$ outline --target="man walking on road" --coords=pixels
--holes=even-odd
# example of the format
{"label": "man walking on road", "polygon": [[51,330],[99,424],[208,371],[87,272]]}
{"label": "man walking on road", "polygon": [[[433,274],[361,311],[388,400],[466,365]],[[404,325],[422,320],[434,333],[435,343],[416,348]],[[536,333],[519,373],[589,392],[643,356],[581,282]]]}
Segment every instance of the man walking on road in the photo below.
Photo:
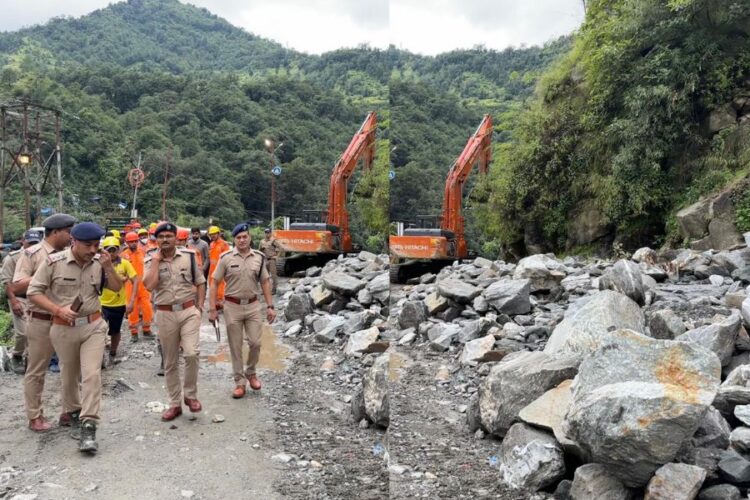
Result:
{"label": "man walking on road", "polygon": [[196,227],[191,229],[191,237],[188,241],[188,248],[193,249],[196,253],[196,255],[200,255],[200,261],[204,276],[207,276],[210,263],[209,254],[209,246],[201,237],[200,228]]}
{"label": "man walking on road", "polygon": [[125,315],[133,310],[139,285],[138,275],[130,261],[121,258],[119,243],[115,237],[107,237],[102,243],[103,248],[109,255],[114,269],[122,283],[129,283],[130,287],[123,287],[115,291],[105,286],[101,294],[100,302],[103,316],[108,325],[109,345],[109,364],[115,364],[121,336],[121,328]]}
{"label": "man walking on road", "polygon": [[218,301],[216,305],[218,309],[222,309],[224,303],[225,287],[224,283],[216,285],[212,275],[213,275],[219,260],[220,255],[229,250],[229,245],[221,237],[221,231],[219,227],[215,226],[211,226],[208,230],[208,235],[211,240],[209,252],[210,261],[209,274],[209,279],[208,283],[210,289],[217,285],[217,299]]}
{"label": "man walking on road", "polygon": [[151,325],[153,317],[153,311],[151,303],[151,296],[149,292],[143,284],[144,270],[144,262],[146,255],[144,248],[140,244],[137,234],[129,231],[125,236],[125,240],[127,247],[121,254],[122,258],[130,262],[135,270],[138,280],[137,288],[134,283],[126,282],[126,297],[133,297],[133,288],[136,288],[135,300],[132,304],[132,308],[128,313],[128,320],[131,337],[131,342],[137,342],[138,338],[138,329],[142,319],[142,329],[143,337],[149,339],[154,337],[151,331]]}
{"label": "man walking on road", "polygon": [[26,317],[28,306],[25,294],[15,295],[12,290],[13,276],[18,262],[24,250],[39,243],[43,236],[38,230],[27,230],[23,236],[21,249],[11,252],[3,261],[0,273],[0,282],[5,289],[10,310],[12,314],[15,337],[11,361],[11,368],[17,375],[24,375],[26,369],[25,365],[26,349],[27,344],[25,335]]}
{"label": "man walking on road", "polygon": [[102,393],[101,364],[104,352],[107,326],[101,315],[99,297],[104,287],[117,292],[123,286],[114,268],[109,253],[98,254],[100,239],[106,231],[95,223],[85,222],[75,225],[71,232],[73,243],[70,249],[49,256],[36,272],[28,288],[29,302],[51,314],[53,318],[49,336],[60,359],[64,411],[69,415],[73,429],[70,436],[78,439],[80,452],[97,452],[96,434]]}
{"label": "man walking on road", "polygon": [[[170,408],[162,414],[162,420],[170,421],[182,414],[182,402],[181,397],[184,393],[184,402],[192,412],[199,412],[203,408],[197,397],[197,383],[199,364],[199,335],[202,307],[205,296],[205,279],[198,265],[193,250],[176,247],[176,239],[177,227],[171,223],[163,223],[154,230],[160,248],[150,253],[146,258],[144,284],[153,294],[157,309],[156,320],[164,358],[165,375],[170,401]],[[181,389],[178,363],[181,347],[185,363],[184,385]],[[198,299],[196,304],[194,287],[197,287]]]}
{"label": "man walking on road", "polygon": [[277,274],[276,261],[280,248],[278,242],[272,235],[272,230],[269,228],[265,228],[265,237],[261,241],[259,245],[260,251],[263,252],[266,258],[266,265],[272,281],[272,293],[275,294],[277,287]]}
{"label": "man walking on road", "polygon": [[[24,379],[24,393],[25,407],[30,429],[41,432],[51,429],[52,425],[43,418],[42,397],[46,372],[54,351],[50,338],[50,328],[52,324],[52,316],[44,309],[30,302],[25,332],[28,352],[27,367]],[[25,250],[19,260],[14,273],[12,291],[16,296],[25,295],[35,273],[50,255],[63,250],[69,245],[71,238],[70,232],[75,222],[75,218],[67,214],[55,214],[41,222],[46,231],[42,242]],[[64,412],[60,418],[60,425],[70,425],[69,416]],[[63,407],[67,403],[63,398]]]}
{"label": "man walking on road", "polygon": [[[264,263],[264,254],[251,248],[251,238],[247,224],[239,224],[232,231],[235,248],[222,254],[213,275],[215,284],[226,283],[226,291],[224,311],[235,385],[232,397],[237,399],[244,397],[248,383],[253,390],[261,390],[261,383],[257,377],[256,370],[260,352],[262,328],[264,316],[270,322],[274,321],[276,314],[273,303],[269,275]],[[215,322],[218,316],[217,305],[217,286],[210,287],[209,306],[209,319]],[[247,365],[243,371],[243,338],[247,339],[249,350]],[[265,309],[259,300],[262,291],[266,304]]]}

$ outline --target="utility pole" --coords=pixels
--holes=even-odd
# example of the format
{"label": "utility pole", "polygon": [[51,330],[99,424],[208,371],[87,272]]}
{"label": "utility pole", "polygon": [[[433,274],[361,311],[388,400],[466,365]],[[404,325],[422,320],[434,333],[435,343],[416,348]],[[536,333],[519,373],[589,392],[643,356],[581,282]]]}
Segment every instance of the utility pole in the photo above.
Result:
{"label": "utility pole", "polygon": [[55,146],[56,168],[57,176],[58,212],[63,213],[63,192],[64,194],[62,174],[61,155],[61,115],[60,111],[55,111]]}
{"label": "utility pole", "polygon": [[167,188],[169,179],[169,170],[172,152],[172,145],[170,145],[168,149],[167,157],[166,161],[164,181],[162,199],[162,220],[167,220],[166,203]]}

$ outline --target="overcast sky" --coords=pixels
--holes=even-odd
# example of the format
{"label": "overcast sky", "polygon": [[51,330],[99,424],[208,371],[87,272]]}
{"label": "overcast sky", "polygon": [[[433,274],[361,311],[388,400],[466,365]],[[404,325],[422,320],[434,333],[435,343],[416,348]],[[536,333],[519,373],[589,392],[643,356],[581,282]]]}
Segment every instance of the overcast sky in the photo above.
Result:
{"label": "overcast sky", "polygon": [[[576,29],[583,20],[582,0],[272,0],[193,0],[188,3],[203,7],[252,33],[274,40],[297,50],[312,53],[319,53],[342,47],[352,47],[364,43],[384,49],[390,43],[407,50],[431,55],[457,48],[469,48],[478,44],[497,49],[513,46],[540,44]],[[22,27],[45,22],[56,15],[80,16],[114,2],[107,0],[0,0],[3,9],[0,18],[0,31],[11,31]]]}

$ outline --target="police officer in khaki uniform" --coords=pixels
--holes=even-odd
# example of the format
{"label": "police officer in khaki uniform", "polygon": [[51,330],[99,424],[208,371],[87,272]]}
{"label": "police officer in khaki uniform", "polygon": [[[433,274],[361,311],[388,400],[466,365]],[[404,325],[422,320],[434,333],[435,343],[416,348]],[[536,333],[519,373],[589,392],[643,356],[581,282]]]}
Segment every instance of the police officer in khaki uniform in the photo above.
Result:
{"label": "police officer in khaki uniform", "polygon": [[259,245],[259,249],[266,257],[266,265],[272,280],[272,294],[276,293],[278,276],[277,275],[276,260],[281,249],[276,239],[272,236],[272,232],[270,228],[265,228],[265,237],[261,241]]}
{"label": "police officer in khaki uniform", "polygon": [[[25,332],[28,352],[27,367],[24,379],[24,390],[25,406],[30,429],[39,432],[48,430],[53,426],[43,418],[42,397],[46,372],[54,351],[49,335],[52,317],[46,310],[30,302]],[[75,218],[66,214],[55,214],[42,221],[45,231],[44,239],[40,243],[25,250],[19,260],[14,273],[12,291],[17,296],[27,294],[27,289],[35,273],[48,256],[65,249],[69,245],[71,237],[70,232],[75,222]],[[70,425],[69,414],[63,413],[60,418],[60,425]],[[63,400],[63,407],[67,406]]]}
{"label": "police officer in khaki uniform", "polygon": [[[152,294],[156,307],[156,323],[158,327],[158,336],[163,353],[165,374],[170,403],[170,407],[162,416],[162,420],[169,421],[182,414],[182,406],[181,395],[184,394],[184,402],[192,412],[199,412],[202,408],[197,396],[197,383],[199,364],[199,334],[203,302],[205,298],[205,278],[198,264],[193,249],[176,248],[176,239],[177,227],[171,223],[162,223],[154,230],[159,250],[150,252],[145,261],[144,285]],[[181,347],[185,363],[184,385],[181,389],[178,363],[180,352]],[[198,300],[194,299],[197,287]]]}
{"label": "police officer in khaki uniform", "polygon": [[5,289],[10,310],[12,314],[15,337],[11,360],[11,366],[14,372],[19,375],[24,375],[25,371],[26,341],[25,332],[28,303],[24,294],[16,296],[12,290],[13,275],[18,262],[24,250],[39,243],[42,238],[41,232],[36,230],[27,230],[24,234],[21,242],[22,248],[12,252],[3,260],[2,267],[0,271],[0,282]]}
{"label": "police officer in khaki uniform", "polygon": [[[261,390],[261,384],[256,374],[256,368],[260,352],[263,320],[265,311],[265,318],[270,322],[274,321],[276,314],[273,304],[270,281],[268,271],[264,264],[264,254],[252,249],[248,224],[244,223],[236,226],[232,232],[234,238],[235,248],[222,254],[213,275],[215,286],[211,286],[209,300],[209,319],[214,322],[217,318],[217,287],[223,280],[226,284],[224,312],[233,370],[234,379],[236,387],[231,395],[235,398],[242,398],[246,391],[246,382],[254,390]],[[249,347],[247,366],[244,370],[242,356],[243,338],[247,339]],[[266,308],[260,302],[261,289],[265,299]]]}
{"label": "police officer in khaki uniform", "polygon": [[[94,223],[84,222],[73,227],[71,233],[73,240],[71,248],[49,256],[36,272],[28,289],[29,301],[52,314],[51,341],[60,359],[64,410],[70,416],[73,429],[70,435],[79,440],[79,451],[95,453],[98,449],[96,437],[102,391],[101,366],[108,327],[101,314],[99,297],[104,287],[117,292],[122,286],[122,281],[114,269],[110,255],[105,252],[98,255],[100,239],[105,233],[104,229]],[[79,392],[79,375],[82,388]]]}

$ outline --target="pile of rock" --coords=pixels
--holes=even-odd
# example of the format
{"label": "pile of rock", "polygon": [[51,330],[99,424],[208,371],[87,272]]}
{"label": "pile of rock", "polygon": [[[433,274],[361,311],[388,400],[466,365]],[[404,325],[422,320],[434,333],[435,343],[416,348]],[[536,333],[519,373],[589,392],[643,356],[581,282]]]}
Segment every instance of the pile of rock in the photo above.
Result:
{"label": "pile of rock", "polygon": [[[597,498],[738,498],[750,483],[750,364],[750,341],[746,331],[750,318],[750,299],[745,299],[746,274],[750,253],[745,248],[721,252],[676,251],[671,260],[657,267],[654,251],[640,250],[632,259],[609,263],[558,262],[550,256],[534,256],[533,273],[522,260],[516,268],[497,262],[483,269],[473,264],[452,267],[437,278],[452,281],[470,265],[480,271],[472,278],[462,280],[462,292],[449,299],[462,310],[454,320],[457,343],[475,313],[485,322],[491,316],[486,345],[495,350],[507,347],[505,332],[515,330],[520,333],[543,325],[551,330],[540,343],[524,339],[522,349],[503,353],[504,359],[492,365],[468,404],[467,419],[470,430],[480,436],[490,434],[502,439],[500,468],[502,481],[512,488],[555,491],[558,498],[586,499]],[[429,293],[447,297],[439,282],[434,291],[415,286],[402,301],[400,319],[408,303],[426,303]],[[414,328],[419,334],[447,321],[426,313]],[[518,291],[498,304],[492,291],[501,287]],[[491,310],[480,316],[477,306],[479,297],[485,297]],[[507,303],[522,304],[514,315],[500,309]],[[461,360],[468,362],[466,353],[473,339],[464,345]],[[518,314],[532,318],[518,321]],[[432,347],[429,337],[423,342]]]}
{"label": "pile of rock", "polygon": [[390,294],[387,256],[380,256],[367,252],[361,252],[355,257],[340,257],[328,262],[323,268],[317,267],[307,268],[304,277],[290,279],[281,290],[279,305],[284,314],[275,327],[286,336],[310,336],[318,343],[346,343],[345,351],[347,355],[358,356],[373,349],[382,350],[377,341],[385,324],[388,313]]}

